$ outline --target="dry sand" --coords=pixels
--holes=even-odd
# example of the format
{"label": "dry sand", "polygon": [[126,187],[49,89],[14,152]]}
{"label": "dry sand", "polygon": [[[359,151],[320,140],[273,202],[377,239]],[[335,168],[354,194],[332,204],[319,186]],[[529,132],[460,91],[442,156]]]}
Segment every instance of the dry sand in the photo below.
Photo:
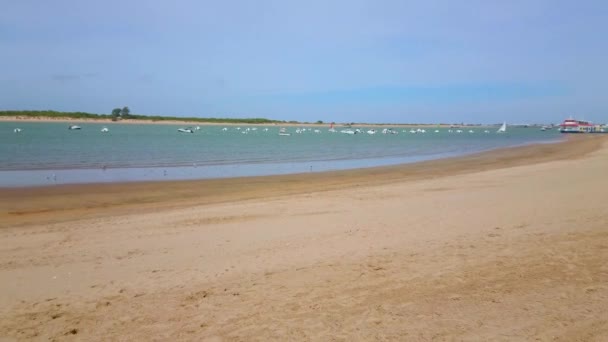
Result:
{"label": "dry sand", "polygon": [[560,144],[532,146],[415,165],[317,174],[208,181],[71,186],[0,191],[0,339],[15,340],[299,340],[564,340],[608,340],[608,191],[608,141],[602,136],[585,136]]}
{"label": "dry sand", "polygon": [[[330,123],[308,123],[286,122],[258,123],[238,123],[206,122],[182,120],[163,120],[141,119],[122,119],[119,121],[112,121],[111,119],[99,118],[80,118],[58,117],[40,117],[18,116],[0,116],[0,122],[50,122],[73,123],[93,123],[116,124],[145,124],[168,125],[215,126],[265,126],[306,127],[329,128]],[[450,127],[450,124],[431,124],[427,123],[423,124],[409,123],[377,124],[379,123],[355,123],[351,127],[401,127],[405,128],[416,127]],[[496,125],[488,125],[475,124],[471,125],[457,125],[460,127],[493,127]],[[348,125],[352,125],[348,123],[334,123],[335,127],[338,128]]]}
{"label": "dry sand", "polygon": [[272,123],[260,124],[230,123],[202,122],[185,120],[163,120],[141,119],[122,119],[118,121],[113,121],[109,118],[81,118],[59,117],[40,117],[18,116],[0,116],[0,122],[12,122],[16,123],[21,122],[47,122],[70,123],[101,123],[110,125],[113,124],[144,124],[167,125],[184,125],[215,126],[219,125],[234,126],[241,125],[239,126],[273,125]]}

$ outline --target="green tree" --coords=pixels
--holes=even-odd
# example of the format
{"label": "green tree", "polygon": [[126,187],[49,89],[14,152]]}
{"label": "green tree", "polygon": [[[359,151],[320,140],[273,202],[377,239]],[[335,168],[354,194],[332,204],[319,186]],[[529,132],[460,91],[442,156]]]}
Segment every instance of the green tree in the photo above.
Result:
{"label": "green tree", "polygon": [[112,121],[117,121],[121,114],[121,109],[119,108],[115,108],[112,110],[111,117]]}
{"label": "green tree", "polygon": [[321,120],[319,120],[315,123],[319,124],[323,124],[324,122]]}
{"label": "green tree", "polygon": [[130,114],[130,109],[126,106],[122,108],[121,113],[121,117],[125,118],[129,118]]}

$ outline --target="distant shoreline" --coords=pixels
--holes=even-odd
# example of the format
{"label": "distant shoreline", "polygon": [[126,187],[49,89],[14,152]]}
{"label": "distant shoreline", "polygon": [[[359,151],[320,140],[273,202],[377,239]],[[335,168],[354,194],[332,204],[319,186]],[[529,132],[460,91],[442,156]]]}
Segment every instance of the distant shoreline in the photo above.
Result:
{"label": "distant shoreline", "polygon": [[0,116],[0,122],[38,122],[49,123],[53,122],[64,123],[93,123],[116,124],[156,124],[160,125],[164,124],[177,125],[211,125],[215,126],[220,125],[274,125],[272,124],[227,123],[205,122],[188,121],[186,120],[182,121],[178,120],[157,120],[135,119],[123,119],[116,121],[112,121],[111,119],[101,118],[76,118],[62,117],[58,118],[52,117],[32,117],[10,116]]}
{"label": "distant shoreline", "polygon": [[[24,116],[0,116],[0,122],[34,122],[49,123],[53,122],[64,123],[92,123],[115,124],[135,124],[178,125],[201,126],[242,126],[246,125],[253,126],[275,126],[298,127],[329,127],[332,123],[305,123],[283,122],[254,123],[242,122],[207,122],[183,120],[163,120],[141,119],[123,119],[116,121],[106,118],[81,118],[59,117],[46,117],[42,116],[38,117]],[[397,124],[379,123],[356,123],[352,124],[342,123],[334,123],[334,127],[344,127],[348,126],[357,127],[436,127],[440,128],[445,127],[493,127],[498,125],[468,124],[461,125],[451,124],[429,124],[401,123]]]}

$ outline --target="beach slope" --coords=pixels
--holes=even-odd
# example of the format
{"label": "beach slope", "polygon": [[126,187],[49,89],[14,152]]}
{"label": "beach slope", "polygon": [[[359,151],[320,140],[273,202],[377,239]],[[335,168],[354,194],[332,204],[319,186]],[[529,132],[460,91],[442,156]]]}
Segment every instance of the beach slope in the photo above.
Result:
{"label": "beach slope", "polygon": [[533,146],[406,166],[320,174],[174,183],[99,185],[0,191],[0,338],[23,340],[345,340],[608,340],[608,190],[605,185],[608,166],[608,145],[605,137],[584,136],[559,144]]}

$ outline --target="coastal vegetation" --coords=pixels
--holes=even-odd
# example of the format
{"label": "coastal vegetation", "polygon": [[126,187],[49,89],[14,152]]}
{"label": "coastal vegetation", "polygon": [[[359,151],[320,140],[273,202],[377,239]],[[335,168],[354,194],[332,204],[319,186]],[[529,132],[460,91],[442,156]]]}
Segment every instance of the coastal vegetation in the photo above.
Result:
{"label": "coastal vegetation", "polygon": [[[170,116],[152,115],[132,114],[130,108],[126,106],[122,108],[115,108],[108,114],[98,114],[83,112],[65,112],[49,110],[35,111],[37,110],[8,110],[0,111],[0,117],[28,118],[51,119],[76,119],[107,120],[118,121],[127,119],[132,121],[136,120],[157,122],[168,121],[214,123],[255,124],[310,124],[323,125],[327,123],[322,120],[318,120],[313,122],[290,120],[275,120],[264,118],[226,118],[204,117],[184,117]],[[387,126],[450,126],[457,127],[480,126],[500,126],[500,123],[489,124],[469,123],[398,123],[373,123]],[[330,122],[333,124],[342,126],[369,125],[372,123],[358,122],[341,122],[343,123]],[[535,124],[531,125],[511,125],[509,126],[529,127],[542,126],[542,124]]]}
{"label": "coastal vegetation", "polygon": [[257,124],[284,123],[285,121],[274,120],[263,118],[213,118],[191,117],[181,117],[169,116],[151,115],[131,114],[129,107],[114,108],[110,114],[97,114],[82,112],[62,112],[49,110],[41,111],[36,111],[26,110],[18,111],[12,110],[0,111],[0,116],[9,117],[35,118],[68,119],[93,119],[118,121],[124,119],[135,120],[158,121],[182,121],[208,123],[240,123]]}
{"label": "coastal vegetation", "polygon": [[112,119],[112,121],[117,121],[119,118],[128,119],[130,118],[130,109],[126,106],[121,109],[122,108],[116,108],[112,110],[112,115],[111,113]]}

